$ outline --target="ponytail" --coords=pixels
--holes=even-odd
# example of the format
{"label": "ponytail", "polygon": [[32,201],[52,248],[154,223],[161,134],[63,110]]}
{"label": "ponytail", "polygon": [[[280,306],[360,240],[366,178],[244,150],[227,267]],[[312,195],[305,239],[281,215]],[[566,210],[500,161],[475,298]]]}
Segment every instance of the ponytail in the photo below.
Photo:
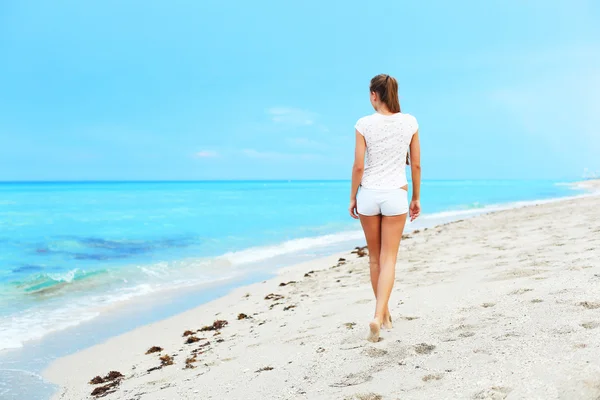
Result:
{"label": "ponytail", "polygon": [[370,91],[377,93],[382,102],[386,105],[389,111],[393,113],[397,113],[401,112],[398,96],[398,84],[395,78],[386,74],[381,74],[376,76],[371,80]]}
{"label": "ponytail", "polygon": [[388,75],[386,78],[386,97],[384,101],[390,112],[394,113],[398,113],[401,111],[399,102],[398,93],[398,85],[396,79]]}

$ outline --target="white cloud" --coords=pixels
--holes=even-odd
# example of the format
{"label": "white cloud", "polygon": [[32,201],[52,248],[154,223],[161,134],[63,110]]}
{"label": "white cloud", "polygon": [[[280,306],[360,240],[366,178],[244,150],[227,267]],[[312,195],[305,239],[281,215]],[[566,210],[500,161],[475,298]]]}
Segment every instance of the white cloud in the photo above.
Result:
{"label": "white cloud", "polygon": [[193,155],[197,158],[211,158],[218,157],[218,153],[214,151],[204,150],[196,153]]}
{"label": "white cloud", "polygon": [[273,107],[266,110],[272,121],[279,124],[283,124],[295,126],[309,126],[314,124],[318,114],[309,111],[296,108],[284,107]]}

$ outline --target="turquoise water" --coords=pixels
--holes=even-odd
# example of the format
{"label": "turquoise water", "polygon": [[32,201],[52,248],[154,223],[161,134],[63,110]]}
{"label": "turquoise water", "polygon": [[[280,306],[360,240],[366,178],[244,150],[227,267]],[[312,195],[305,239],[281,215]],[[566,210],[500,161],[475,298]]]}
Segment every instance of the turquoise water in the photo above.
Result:
{"label": "turquoise water", "polygon": [[[117,182],[95,183],[0,183],[0,349],[20,347],[25,342],[97,317],[107,307],[142,296],[174,288],[223,282],[259,272],[274,259],[300,253],[308,256],[325,247],[360,242],[362,237],[358,223],[347,216],[348,181],[308,181],[304,182]],[[425,181],[423,185],[422,207],[426,217],[467,215],[497,204],[559,197],[575,194],[568,186],[546,181]]]}
{"label": "turquoise water", "polygon": [[[139,325],[163,318],[223,294],[232,287],[263,279],[281,266],[351,248],[364,242],[360,226],[347,215],[349,181],[285,182],[114,182],[92,183],[0,183],[0,364],[0,399],[47,399],[52,389],[39,378],[39,372],[53,359],[93,344]],[[423,216],[407,229],[413,229],[528,202],[578,195],[568,184],[548,181],[424,181],[422,191]],[[136,299],[135,308],[119,315],[119,305],[131,304]],[[155,300],[170,298],[163,306]]]}

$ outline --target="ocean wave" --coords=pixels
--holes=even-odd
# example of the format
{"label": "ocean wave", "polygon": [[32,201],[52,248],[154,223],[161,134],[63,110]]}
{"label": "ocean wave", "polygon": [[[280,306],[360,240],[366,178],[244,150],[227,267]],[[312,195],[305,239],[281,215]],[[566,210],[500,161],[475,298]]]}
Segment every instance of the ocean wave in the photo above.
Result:
{"label": "ocean wave", "polygon": [[221,256],[217,257],[218,260],[227,261],[235,266],[240,265],[254,263],[276,257],[294,253],[318,247],[335,245],[335,244],[357,240],[363,238],[363,231],[356,230],[339,233],[305,238],[294,239],[276,245],[268,246],[255,247],[240,251],[227,253]]}
{"label": "ocean wave", "polygon": [[23,280],[12,283],[16,288],[26,294],[33,295],[49,294],[51,291],[63,286],[98,274],[98,272],[87,272],[76,268],[65,272],[44,273],[34,274]]}
{"label": "ocean wave", "polygon": [[217,284],[221,281],[232,280],[235,276],[228,274],[212,279],[206,279],[202,277],[192,279],[161,283],[143,283],[132,286],[115,289],[105,292],[88,293],[83,296],[67,296],[59,302],[55,301],[33,308],[24,310],[8,315],[0,316],[0,350],[22,347],[28,341],[40,339],[49,334],[70,328],[92,320],[100,315],[106,310],[131,300],[163,291],[202,285]]}
{"label": "ocean wave", "polygon": [[0,350],[19,348],[27,341],[39,339],[50,333],[66,329],[78,325],[83,322],[91,320],[98,316],[99,312],[80,310],[75,311],[73,306],[64,305],[52,310],[37,310],[25,311],[17,315],[13,315],[5,317],[0,317]]}
{"label": "ocean wave", "polygon": [[112,268],[89,270],[84,270],[77,268],[65,272],[39,273],[31,275],[25,280],[12,282],[13,286],[28,295],[47,296],[62,294],[70,290],[82,290],[86,287],[109,285],[120,282],[134,284],[149,281],[182,280],[199,275],[217,273],[221,273],[231,268],[237,268],[274,258],[304,251],[314,248],[358,240],[363,237],[362,231],[355,230],[333,234],[289,240],[276,245],[252,247],[241,251],[231,252],[212,258],[193,258],[140,265],[133,264]]}

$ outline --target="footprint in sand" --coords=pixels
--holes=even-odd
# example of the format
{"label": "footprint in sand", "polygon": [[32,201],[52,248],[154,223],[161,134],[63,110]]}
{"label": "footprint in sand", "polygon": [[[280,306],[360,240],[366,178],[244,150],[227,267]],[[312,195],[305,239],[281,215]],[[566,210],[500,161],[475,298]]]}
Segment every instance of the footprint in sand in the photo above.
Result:
{"label": "footprint in sand", "polygon": [[508,333],[499,336],[495,336],[494,339],[498,341],[506,341],[511,339],[512,338],[516,338],[520,337],[520,335],[516,333],[512,332],[508,332]]}
{"label": "footprint in sand", "polygon": [[353,386],[368,382],[372,380],[373,378],[369,373],[365,371],[366,372],[355,373],[345,376],[342,380],[337,382],[330,385],[332,387],[344,387]]}
{"label": "footprint in sand", "polygon": [[436,347],[435,345],[425,344],[427,343],[422,343],[414,346],[414,349],[417,354],[423,355],[427,354],[431,354]]}
{"label": "footprint in sand", "polygon": [[448,331],[452,332],[461,331],[471,331],[476,329],[477,327],[473,325],[467,324],[461,324],[456,326],[455,326],[448,329]]}
{"label": "footprint in sand", "polygon": [[596,309],[600,308],[600,302],[593,302],[586,301],[576,304],[583,307],[587,309]]}
{"label": "footprint in sand", "polygon": [[495,386],[488,389],[483,390],[475,394],[473,397],[474,400],[501,400],[505,399],[512,390],[511,388],[499,386]]}
{"label": "footprint in sand", "polygon": [[508,294],[513,295],[517,295],[524,294],[524,293],[532,291],[534,289],[526,288],[522,288],[513,291]]}
{"label": "footprint in sand", "polygon": [[429,374],[422,377],[422,381],[426,382],[433,381],[437,381],[442,379],[444,375],[439,373],[435,374]]}
{"label": "footprint in sand", "polygon": [[344,400],[382,400],[383,396],[378,394],[372,393],[368,393],[366,394],[356,394],[349,397],[345,397]]}
{"label": "footprint in sand", "polygon": [[524,278],[531,277],[535,275],[538,275],[542,273],[547,272],[546,270],[538,269],[515,269],[500,273],[490,279],[490,280],[494,281],[511,280],[518,278]]}
{"label": "footprint in sand", "polygon": [[553,333],[561,335],[573,333],[575,330],[573,327],[566,325],[562,326],[560,326],[552,330]]}
{"label": "footprint in sand", "polygon": [[483,303],[482,306],[483,308],[487,308],[494,307],[495,305],[495,303]]}
{"label": "footprint in sand", "polygon": [[362,352],[362,353],[370,357],[377,358],[382,357],[388,354],[388,351],[371,347],[370,347],[366,349]]}
{"label": "footprint in sand", "polygon": [[592,321],[590,322],[586,322],[581,324],[582,327],[586,329],[595,329],[599,327],[600,327],[600,323],[596,321]]}

